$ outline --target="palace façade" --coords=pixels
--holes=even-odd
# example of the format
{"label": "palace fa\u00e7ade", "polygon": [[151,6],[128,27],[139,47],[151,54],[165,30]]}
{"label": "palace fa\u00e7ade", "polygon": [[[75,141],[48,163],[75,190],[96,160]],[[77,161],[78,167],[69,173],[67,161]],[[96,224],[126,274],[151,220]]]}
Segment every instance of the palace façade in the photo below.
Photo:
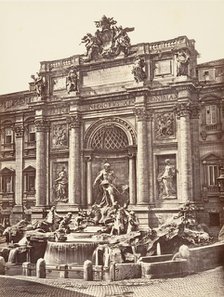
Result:
{"label": "palace fa\u00e7ade", "polygon": [[118,27],[113,19],[104,17],[96,25],[98,29],[94,35],[88,33],[82,40],[86,47],[86,54],[53,61],[40,62],[40,70],[31,83],[29,90],[0,96],[0,122],[1,134],[0,157],[0,199],[1,221],[7,220],[14,223],[26,216],[32,219],[42,218],[52,205],[56,205],[58,213],[77,212],[79,208],[89,209],[99,198],[93,182],[106,163],[110,165],[115,177],[113,182],[114,192],[120,200],[124,199],[136,213],[142,225],[156,226],[171,214],[176,213],[179,207],[189,200],[197,206],[199,221],[218,228],[224,221],[224,199],[217,182],[221,168],[224,164],[224,107],[224,59],[201,64],[197,64],[198,53],[195,48],[195,41],[183,36],[164,41],[131,45],[128,34],[135,29]]}

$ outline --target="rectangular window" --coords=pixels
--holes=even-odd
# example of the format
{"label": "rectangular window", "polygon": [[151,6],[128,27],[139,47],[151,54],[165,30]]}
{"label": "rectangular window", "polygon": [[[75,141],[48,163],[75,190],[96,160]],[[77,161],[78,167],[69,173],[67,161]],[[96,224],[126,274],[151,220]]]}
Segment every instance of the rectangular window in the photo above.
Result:
{"label": "rectangular window", "polygon": [[212,125],[217,124],[218,121],[217,116],[217,106],[215,105],[209,105],[211,106],[206,106],[206,125]]}
{"label": "rectangular window", "polygon": [[5,193],[11,193],[12,191],[12,176],[2,176],[2,192]]}
{"label": "rectangular window", "polygon": [[34,192],[35,190],[35,174],[31,173],[27,174],[26,175],[26,184],[25,186],[26,192]]}
{"label": "rectangular window", "polygon": [[12,129],[10,128],[5,128],[5,144],[11,144],[12,142]]}
{"label": "rectangular window", "polygon": [[219,166],[217,165],[208,165],[208,186],[213,186],[217,185],[217,178],[219,175]]}
{"label": "rectangular window", "polygon": [[35,125],[29,125],[29,142],[34,142],[36,138],[35,137]]}

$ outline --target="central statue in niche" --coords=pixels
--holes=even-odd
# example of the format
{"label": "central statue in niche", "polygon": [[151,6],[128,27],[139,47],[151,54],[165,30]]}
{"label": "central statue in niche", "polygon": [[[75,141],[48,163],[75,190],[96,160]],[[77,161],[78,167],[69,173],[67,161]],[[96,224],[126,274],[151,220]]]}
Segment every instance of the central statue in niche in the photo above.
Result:
{"label": "central statue in niche", "polygon": [[103,206],[113,206],[116,204],[115,199],[114,191],[116,190],[118,191],[113,183],[115,179],[114,171],[112,170],[110,165],[109,163],[105,163],[102,170],[100,171],[95,180],[93,186],[98,188],[99,193],[102,194],[102,199],[99,205],[100,207]]}
{"label": "central statue in niche", "polygon": [[[112,169],[110,164],[106,162],[103,166],[103,168],[97,175],[93,184],[93,186],[97,195],[95,203],[92,207],[92,211],[94,214],[96,220],[95,223],[104,225],[106,230],[114,234],[123,234],[127,232],[127,230],[132,231],[136,229],[138,224],[135,217],[132,212],[128,211],[129,199],[128,186],[126,185],[120,186],[115,184],[116,177]],[[131,224],[129,227],[129,223]]]}

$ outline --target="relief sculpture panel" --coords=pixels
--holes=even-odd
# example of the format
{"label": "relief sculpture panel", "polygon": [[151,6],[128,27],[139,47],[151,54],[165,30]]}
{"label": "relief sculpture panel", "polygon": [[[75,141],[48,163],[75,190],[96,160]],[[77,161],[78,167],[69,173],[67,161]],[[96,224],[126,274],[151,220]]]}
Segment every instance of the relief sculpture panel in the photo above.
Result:
{"label": "relief sculpture panel", "polygon": [[68,131],[66,123],[54,123],[52,126],[52,148],[55,149],[60,149],[67,148],[68,146]]}
{"label": "relief sculpture panel", "polygon": [[173,112],[167,112],[163,113],[157,113],[155,116],[155,138],[157,139],[161,139],[165,138],[174,137],[175,135],[175,127],[174,116]]}

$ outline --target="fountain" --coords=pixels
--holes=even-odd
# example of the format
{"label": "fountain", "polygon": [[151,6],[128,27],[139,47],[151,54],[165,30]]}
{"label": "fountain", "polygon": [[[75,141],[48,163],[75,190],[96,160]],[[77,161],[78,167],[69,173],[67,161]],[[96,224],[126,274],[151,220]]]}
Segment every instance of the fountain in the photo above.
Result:
{"label": "fountain", "polygon": [[44,257],[46,264],[50,265],[71,264],[77,265],[81,265],[83,264],[85,260],[90,260],[92,259],[92,255],[94,251],[97,247],[100,242],[98,242],[94,239],[90,238],[84,238],[74,237],[70,240],[68,240],[64,242],[54,242],[48,241]]}

